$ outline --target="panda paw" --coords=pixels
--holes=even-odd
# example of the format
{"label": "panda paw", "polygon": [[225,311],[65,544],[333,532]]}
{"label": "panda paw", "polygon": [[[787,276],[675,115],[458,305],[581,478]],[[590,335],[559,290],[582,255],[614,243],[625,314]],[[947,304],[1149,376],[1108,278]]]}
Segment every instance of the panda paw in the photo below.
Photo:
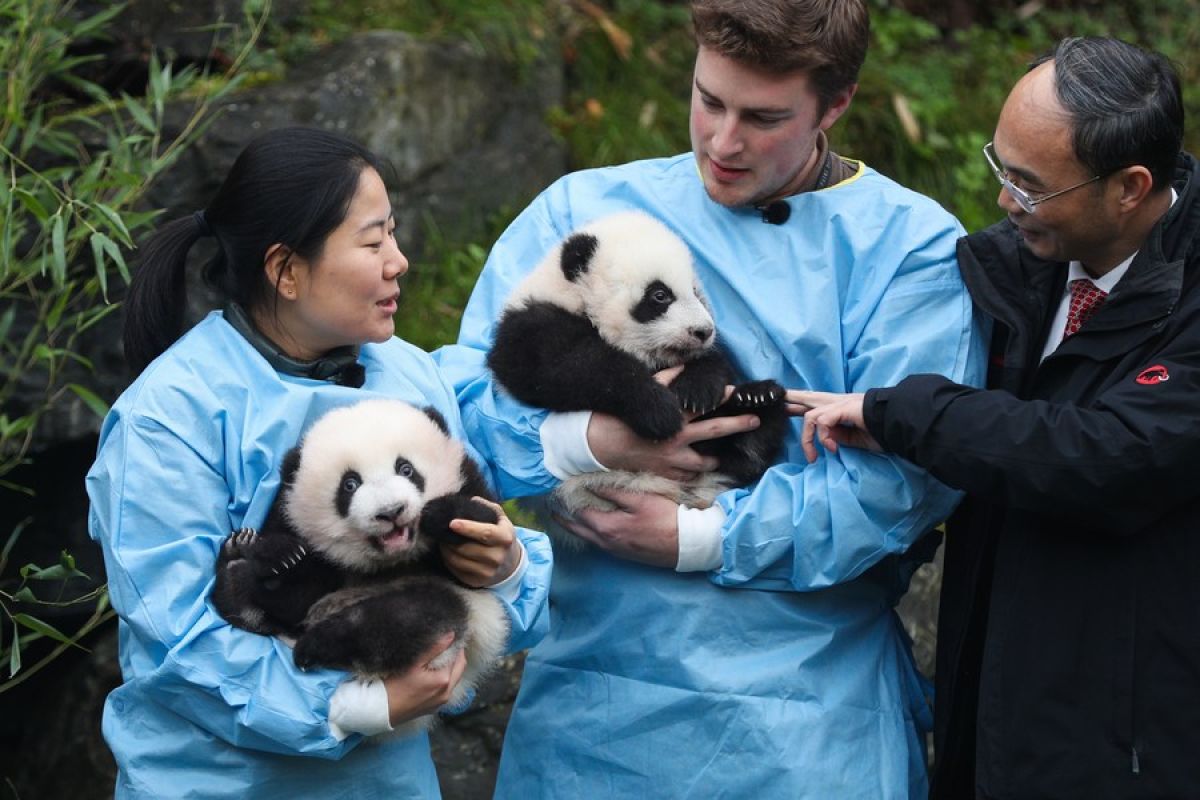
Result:
{"label": "panda paw", "polygon": [[285,572],[293,568],[298,564],[307,556],[309,552],[303,544],[297,543],[292,549],[284,554],[270,569],[271,575],[281,575]]}
{"label": "panda paw", "polygon": [[228,561],[245,559],[258,540],[257,529],[244,527],[231,532],[223,544],[222,549],[222,557]]}
{"label": "panda paw", "polygon": [[683,428],[683,418],[679,401],[673,392],[657,385],[656,390],[647,394],[639,400],[631,402],[622,420],[640,437],[654,441],[661,441],[671,438]]}
{"label": "panda paw", "polygon": [[779,384],[772,380],[763,380],[741,384],[737,386],[726,404],[730,408],[730,412],[736,414],[751,412],[777,407],[785,400],[786,390]]}
{"label": "panda paw", "polygon": [[684,411],[695,414],[705,413],[717,407],[721,402],[724,394],[725,386],[723,382],[714,382],[710,380],[685,380],[688,374],[685,370],[670,387],[677,397],[680,405]]}
{"label": "panda paw", "polygon": [[500,519],[493,509],[464,495],[446,495],[430,500],[424,507],[418,524],[418,528],[422,536],[427,536],[437,541],[449,544],[457,544],[467,540],[450,529],[450,522],[455,519],[464,519],[495,524]]}

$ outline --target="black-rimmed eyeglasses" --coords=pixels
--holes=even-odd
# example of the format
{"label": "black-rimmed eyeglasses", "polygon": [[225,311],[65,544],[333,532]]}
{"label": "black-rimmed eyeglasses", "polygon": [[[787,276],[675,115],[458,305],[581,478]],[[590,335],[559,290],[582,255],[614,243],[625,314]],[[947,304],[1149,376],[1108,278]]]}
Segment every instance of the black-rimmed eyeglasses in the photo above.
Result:
{"label": "black-rimmed eyeglasses", "polygon": [[1087,180],[1064,189],[1034,196],[1014,184],[1008,177],[1007,172],[999,166],[995,153],[992,142],[988,142],[983,148],[983,152],[993,173],[1002,186],[1016,202],[1021,209],[1027,213],[1034,213],[1037,206],[1049,200],[1102,179],[1103,176],[1096,175]]}

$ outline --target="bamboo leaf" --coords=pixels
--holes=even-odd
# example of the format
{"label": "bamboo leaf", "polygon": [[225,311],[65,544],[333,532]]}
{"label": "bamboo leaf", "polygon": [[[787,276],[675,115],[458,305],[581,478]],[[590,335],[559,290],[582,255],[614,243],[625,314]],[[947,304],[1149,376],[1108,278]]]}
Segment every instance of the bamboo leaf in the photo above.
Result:
{"label": "bamboo leaf", "polygon": [[48,331],[57,328],[67,304],[71,298],[71,292],[67,290],[60,291],[56,300],[46,316],[45,326]]}
{"label": "bamboo leaf", "polygon": [[89,389],[79,384],[74,383],[70,383],[66,386],[77,395],[91,411],[99,418],[103,418],[108,414],[109,406],[100,398]]}
{"label": "bamboo leaf", "polygon": [[65,279],[67,269],[65,239],[65,220],[62,214],[55,213],[53,222],[51,239],[54,271],[55,279],[60,282]]}
{"label": "bamboo leaf", "polygon": [[49,219],[50,215],[46,208],[36,196],[24,188],[18,187],[13,192],[25,207],[31,213],[43,224]]}
{"label": "bamboo leaf", "polygon": [[99,282],[102,295],[107,299],[107,270],[104,263],[104,248],[102,242],[97,238],[103,235],[97,232],[90,235],[90,244],[94,260],[97,280]]}
{"label": "bamboo leaf", "polygon": [[125,107],[136,122],[148,131],[152,133],[157,132],[157,126],[147,110],[140,102],[123,91],[121,95],[123,99]]}
{"label": "bamboo leaf", "polygon": [[111,224],[113,232],[121,237],[122,243],[129,247],[133,247],[133,242],[129,231],[124,221],[118,212],[103,203],[96,203],[92,206],[103,214]]}
{"label": "bamboo leaf", "polygon": [[72,639],[44,621],[25,613],[21,613],[13,616],[13,621],[44,636],[48,637],[65,644],[74,644]]}
{"label": "bamboo leaf", "polygon": [[21,670],[21,655],[19,643],[19,630],[14,620],[13,627],[12,645],[10,646],[9,675],[10,678],[16,675]]}

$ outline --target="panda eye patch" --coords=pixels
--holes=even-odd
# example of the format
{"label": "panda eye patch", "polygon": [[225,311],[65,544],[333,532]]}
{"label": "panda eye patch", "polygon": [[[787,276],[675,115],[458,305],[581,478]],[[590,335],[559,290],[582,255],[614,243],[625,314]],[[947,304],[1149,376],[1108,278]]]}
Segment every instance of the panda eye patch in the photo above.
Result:
{"label": "panda eye patch", "polygon": [[362,476],[354,470],[347,470],[342,476],[337,489],[335,500],[335,506],[339,514],[343,517],[348,516],[352,499],[355,493],[363,484]]}
{"label": "panda eye patch", "polygon": [[655,280],[648,285],[644,291],[642,297],[631,312],[631,316],[640,323],[645,323],[662,316],[676,299],[676,295],[666,284],[659,280]]}
{"label": "panda eye patch", "polygon": [[397,475],[409,481],[420,491],[424,491],[425,485],[425,481],[424,477],[410,461],[403,457],[398,457],[395,463],[395,471]]}

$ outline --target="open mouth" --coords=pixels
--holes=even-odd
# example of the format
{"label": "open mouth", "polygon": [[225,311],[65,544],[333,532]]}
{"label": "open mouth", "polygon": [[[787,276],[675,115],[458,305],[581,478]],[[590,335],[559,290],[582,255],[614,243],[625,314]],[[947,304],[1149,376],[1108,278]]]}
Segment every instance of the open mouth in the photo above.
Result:
{"label": "open mouth", "polygon": [[369,540],[380,551],[386,553],[402,552],[412,547],[415,538],[411,524],[396,525],[386,532],[381,534],[372,535]]}

